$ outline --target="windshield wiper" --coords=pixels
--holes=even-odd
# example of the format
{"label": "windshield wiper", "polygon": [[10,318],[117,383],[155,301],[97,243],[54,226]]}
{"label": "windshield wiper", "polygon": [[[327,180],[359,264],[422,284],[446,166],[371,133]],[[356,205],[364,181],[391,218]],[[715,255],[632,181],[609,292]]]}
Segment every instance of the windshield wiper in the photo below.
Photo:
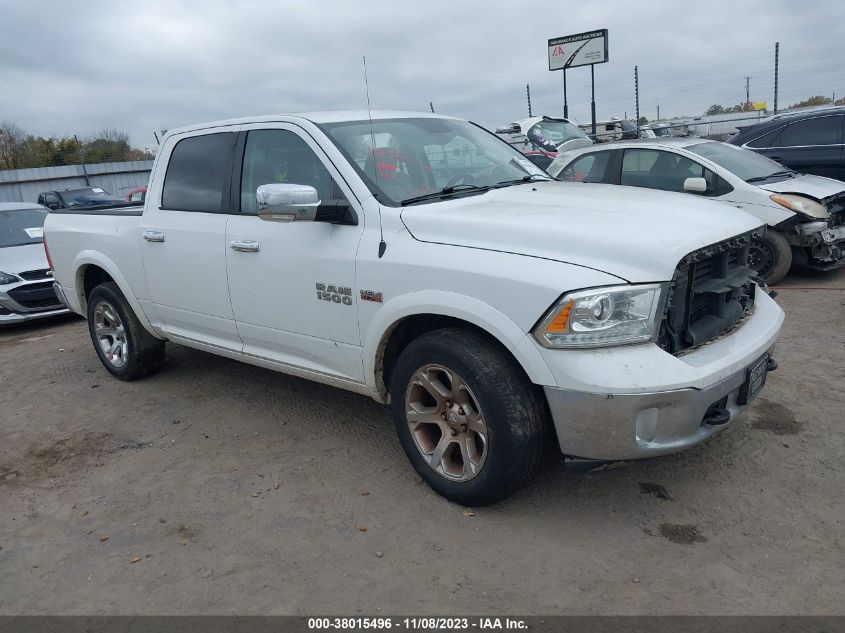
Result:
{"label": "windshield wiper", "polygon": [[775,172],[766,176],[755,177],[745,180],[749,183],[764,181],[774,177],[783,176],[795,176],[796,172],[792,170],[783,170],[781,171]]}
{"label": "windshield wiper", "polygon": [[405,199],[399,203],[403,206],[433,199],[440,199],[447,198],[456,194],[467,193],[482,193],[490,190],[492,186],[488,185],[483,186],[468,184],[457,184],[459,185],[448,186],[441,189],[441,190]]}
{"label": "windshield wiper", "polygon": [[552,181],[553,177],[540,174],[530,174],[520,178],[511,180],[501,181],[492,186],[495,188],[499,188],[519,184],[533,182],[535,178],[539,179],[542,181]]}

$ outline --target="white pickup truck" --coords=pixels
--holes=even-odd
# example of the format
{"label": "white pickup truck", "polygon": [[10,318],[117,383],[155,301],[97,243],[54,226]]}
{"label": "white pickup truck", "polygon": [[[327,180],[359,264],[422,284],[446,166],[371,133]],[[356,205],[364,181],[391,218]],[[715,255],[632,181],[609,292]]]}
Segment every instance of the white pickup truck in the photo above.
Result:
{"label": "white pickup truck", "polygon": [[247,118],[182,128],[167,134],[155,162],[144,207],[55,210],[46,219],[45,236],[57,293],[71,310],[86,316],[94,348],[108,371],[121,380],[141,379],[164,366],[166,340],[367,395],[391,407],[400,441],[417,472],[441,495],[465,505],[491,504],[528,482],[553,431],[563,455],[600,460],[623,460],[663,455],[693,446],[726,427],[763,386],[784,315],[746,266],[750,241],[761,221],[719,203],[651,190],[552,181],[517,151],[476,124],[441,116],[394,112],[347,112]]}

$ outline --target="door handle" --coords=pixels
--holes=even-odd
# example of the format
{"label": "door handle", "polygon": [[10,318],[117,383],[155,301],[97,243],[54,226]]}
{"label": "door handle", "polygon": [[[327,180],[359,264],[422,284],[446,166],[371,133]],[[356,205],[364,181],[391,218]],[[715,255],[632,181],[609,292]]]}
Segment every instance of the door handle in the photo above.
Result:
{"label": "door handle", "polygon": [[260,245],[258,242],[249,240],[234,240],[230,242],[230,246],[233,250],[241,252],[260,252]]}
{"label": "door handle", "polygon": [[165,242],[165,235],[163,232],[148,230],[143,232],[143,237],[145,241],[152,242]]}

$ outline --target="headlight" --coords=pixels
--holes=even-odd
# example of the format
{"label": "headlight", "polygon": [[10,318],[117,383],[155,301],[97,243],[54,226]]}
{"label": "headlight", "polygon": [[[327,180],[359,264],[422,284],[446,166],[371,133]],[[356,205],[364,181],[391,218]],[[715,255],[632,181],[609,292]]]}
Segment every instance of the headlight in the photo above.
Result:
{"label": "headlight", "polygon": [[14,275],[8,274],[0,271],[0,285],[5,285],[15,283],[20,281],[20,279]]}
{"label": "headlight", "polygon": [[829,214],[825,206],[814,200],[799,195],[791,194],[773,194],[769,196],[771,200],[791,210],[814,218],[827,219]]}
{"label": "headlight", "polygon": [[534,330],[534,336],[543,346],[553,348],[590,348],[648,342],[656,338],[660,321],[659,316],[667,284],[646,284],[597,288],[569,293],[557,302]]}

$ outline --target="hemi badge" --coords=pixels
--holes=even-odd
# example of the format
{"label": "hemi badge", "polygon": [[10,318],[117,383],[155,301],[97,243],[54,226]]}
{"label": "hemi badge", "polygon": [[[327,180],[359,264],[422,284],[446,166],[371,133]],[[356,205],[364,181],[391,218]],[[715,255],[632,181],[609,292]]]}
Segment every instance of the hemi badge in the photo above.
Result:
{"label": "hemi badge", "polygon": [[379,303],[383,303],[383,296],[381,292],[377,292],[369,290],[360,290],[360,297],[362,301],[369,301]]}

